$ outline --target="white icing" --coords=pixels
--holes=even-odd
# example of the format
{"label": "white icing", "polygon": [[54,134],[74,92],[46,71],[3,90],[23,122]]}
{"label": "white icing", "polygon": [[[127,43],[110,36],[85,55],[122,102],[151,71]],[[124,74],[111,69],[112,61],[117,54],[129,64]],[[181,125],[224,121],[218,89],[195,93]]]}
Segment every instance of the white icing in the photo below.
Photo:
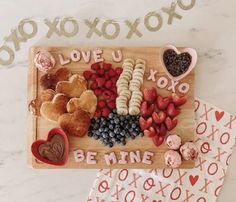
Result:
{"label": "white icing", "polygon": [[157,87],[161,88],[161,89],[166,87],[168,84],[168,79],[165,77],[160,77],[157,82]]}
{"label": "white icing", "polygon": [[156,75],[158,71],[156,70],[150,69],[150,76],[146,79],[148,80],[152,80],[154,83],[156,81],[155,76]]}
{"label": "white icing", "polygon": [[189,91],[190,87],[191,86],[187,83],[181,83],[178,88],[179,92],[185,94]]}
{"label": "white icing", "polygon": [[177,81],[171,80],[171,85],[166,89],[175,93],[176,92],[175,88],[179,83],[179,81]]}
{"label": "white icing", "polygon": [[113,152],[109,153],[104,155],[104,156],[106,164],[109,165],[117,163],[117,159],[115,153]]}
{"label": "white icing", "polygon": [[78,62],[81,58],[80,52],[77,50],[72,50],[70,56],[71,56],[71,60],[75,62]]}
{"label": "white icing", "polygon": [[152,164],[152,162],[151,157],[155,155],[154,154],[153,152],[145,151],[143,155],[143,157],[142,162],[146,164],[150,164],[148,165]]}
{"label": "white icing", "polygon": [[92,152],[88,151],[87,154],[87,164],[97,164],[97,162],[95,158],[95,157],[97,154],[97,152]]}
{"label": "white icing", "polygon": [[90,62],[91,52],[92,51],[82,51],[82,56],[84,60],[85,63],[89,63]]}
{"label": "white icing", "polygon": [[75,150],[74,152],[74,156],[75,162],[82,162],[85,158],[84,151],[82,150]]}
{"label": "white icing", "polygon": [[93,51],[93,57],[96,64],[96,62],[100,62],[104,61],[104,57],[103,59],[102,56],[101,56],[103,52],[103,50],[99,49],[97,49]]}
{"label": "white icing", "polygon": [[122,151],[120,153],[120,160],[117,162],[120,164],[127,164],[128,163],[126,159],[128,155],[128,152]]}
{"label": "white icing", "polygon": [[63,55],[62,54],[58,54],[61,66],[62,65],[64,65],[70,63],[70,59],[64,59]]}
{"label": "white icing", "polygon": [[121,62],[122,60],[122,54],[121,50],[116,50],[118,51],[112,51],[112,58],[114,62]]}
{"label": "white icing", "polygon": [[140,151],[136,150],[138,151],[133,152],[135,151],[131,151],[130,154],[130,159],[131,163],[140,163],[141,162]]}

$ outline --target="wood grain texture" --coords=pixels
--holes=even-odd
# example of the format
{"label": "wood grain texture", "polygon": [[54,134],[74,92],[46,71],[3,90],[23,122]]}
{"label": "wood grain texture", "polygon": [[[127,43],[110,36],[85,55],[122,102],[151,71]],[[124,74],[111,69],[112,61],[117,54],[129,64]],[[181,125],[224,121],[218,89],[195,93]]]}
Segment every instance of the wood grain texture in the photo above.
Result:
{"label": "wood grain texture", "polygon": [[[163,155],[168,148],[164,144],[159,147],[157,147],[153,144],[151,139],[146,137],[139,137],[134,140],[128,140],[126,146],[116,145],[111,148],[105,147],[100,141],[87,137],[80,138],[74,137],[69,137],[70,148],[69,159],[66,165],[59,167],[48,165],[38,161],[32,156],[31,147],[32,142],[38,139],[45,139],[49,130],[59,126],[55,123],[50,122],[40,117],[35,117],[28,112],[28,142],[27,146],[28,150],[27,155],[29,164],[34,168],[138,168],[142,169],[155,168],[163,168],[165,167]],[[90,69],[90,64],[94,63],[93,58],[88,65],[82,60],[78,62],[71,62],[70,64],[62,66],[59,61],[58,54],[63,54],[63,56],[68,57],[73,49],[82,50],[94,50],[95,48],[90,47],[86,48],[74,47],[32,47],[29,52],[28,92],[28,103],[33,99],[37,98],[37,97],[42,90],[39,85],[39,79],[43,74],[34,67],[33,60],[35,54],[39,51],[45,49],[51,52],[56,59],[56,66],[53,70],[54,73],[58,68],[65,67],[69,68],[74,73],[78,73],[82,74],[83,71]],[[154,47],[104,47],[102,55],[106,62],[110,62],[115,66],[121,66],[121,63],[113,63],[112,58],[111,51],[120,49],[123,55],[123,59],[130,57],[134,59],[141,58],[147,60],[146,71],[146,75],[148,74],[150,69],[154,69],[158,70],[157,79],[161,76],[166,76],[160,64],[159,55],[161,49]],[[188,101],[182,108],[182,112],[178,117],[178,126],[170,133],[175,134],[179,134],[182,138],[183,142],[189,141],[193,141],[194,137],[195,120],[194,113],[194,70],[190,74],[181,81],[190,84],[190,90],[188,93]],[[150,151],[156,154],[152,157],[153,163],[150,165],[139,163],[132,164],[129,160],[128,164],[123,165],[117,164],[111,166],[107,166],[104,159],[104,154],[114,151],[119,160],[119,151],[135,151],[139,150],[142,155],[144,151]],[[97,164],[94,165],[88,164],[84,161],[80,163],[75,162],[73,151],[79,149],[86,151],[94,151],[98,153],[97,158]],[[194,161],[184,161],[181,168],[194,168]],[[158,93],[163,96],[171,95],[171,92],[164,89],[157,88]],[[145,80],[143,87],[148,87],[155,86],[157,85],[153,82]]]}

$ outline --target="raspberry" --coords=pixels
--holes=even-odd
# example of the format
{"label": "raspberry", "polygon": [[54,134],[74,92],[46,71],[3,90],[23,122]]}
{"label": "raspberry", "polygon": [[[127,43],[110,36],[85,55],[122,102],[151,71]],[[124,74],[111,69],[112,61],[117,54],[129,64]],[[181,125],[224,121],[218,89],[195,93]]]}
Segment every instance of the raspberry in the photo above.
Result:
{"label": "raspberry", "polygon": [[96,72],[99,76],[104,76],[105,72],[105,70],[103,69],[101,69]]}
{"label": "raspberry", "polygon": [[116,75],[116,73],[114,69],[110,69],[108,73],[110,77],[112,77]]}
{"label": "raspberry", "polygon": [[107,74],[106,73],[104,77],[106,81],[110,80],[110,76]]}
{"label": "raspberry", "polygon": [[116,103],[113,99],[113,101],[109,101],[107,104],[108,107],[112,110],[116,107]]}
{"label": "raspberry", "polygon": [[111,80],[107,80],[109,81],[106,81],[105,86],[108,90],[109,89],[112,87],[113,83]]}
{"label": "raspberry", "polygon": [[112,92],[108,90],[105,90],[103,93],[103,97],[106,99],[110,99],[110,97],[112,94]]}
{"label": "raspberry", "polygon": [[106,107],[102,109],[102,116],[106,117],[110,114],[111,110],[108,108]]}
{"label": "raspberry", "polygon": [[97,77],[98,76],[94,73],[93,73],[90,78],[92,81],[95,81]]}
{"label": "raspberry", "polygon": [[115,71],[117,75],[120,75],[122,73],[123,69],[124,68],[118,67],[114,69],[116,70]]}
{"label": "raspberry", "polygon": [[102,77],[96,79],[96,80],[98,84],[98,87],[102,87],[105,83],[105,81],[106,83],[105,78],[100,78]]}
{"label": "raspberry", "polygon": [[94,116],[98,118],[101,117],[102,113],[101,110],[97,109],[95,112]]}
{"label": "raspberry", "polygon": [[85,71],[84,70],[83,75],[86,80],[89,80],[91,77],[93,73],[90,71]]}
{"label": "raspberry", "polygon": [[103,63],[103,69],[107,71],[111,69],[111,64],[109,63]]}
{"label": "raspberry", "polygon": [[94,80],[90,86],[91,89],[94,90],[98,88],[98,83],[95,81]]}
{"label": "raspberry", "polygon": [[117,78],[116,77],[112,77],[111,80],[113,83],[114,84],[116,84],[117,80]]}
{"label": "raspberry", "polygon": [[94,93],[97,97],[101,95],[102,94],[102,90],[100,89],[96,89],[95,88]]}
{"label": "raspberry", "polygon": [[101,109],[105,107],[106,106],[106,102],[104,100],[100,100],[98,103],[98,105],[97,105],[99,109]]}
{"label": "raspberry", "polygon": [[115,94],[117,94],[117,90],[116,86],[113,86],[111,89],[111,91]]}
{"label": "raspberry", "polygon": [[91,69],[97,71],[100,69],[101,69],[100,64],[99,63],[95,63],[91,65]]}
{"label": "raspberry", "polygon": [[115,101],[116,99],[116,95],[114,94],[113,93],[110,97],[111,102],[112,101]]}

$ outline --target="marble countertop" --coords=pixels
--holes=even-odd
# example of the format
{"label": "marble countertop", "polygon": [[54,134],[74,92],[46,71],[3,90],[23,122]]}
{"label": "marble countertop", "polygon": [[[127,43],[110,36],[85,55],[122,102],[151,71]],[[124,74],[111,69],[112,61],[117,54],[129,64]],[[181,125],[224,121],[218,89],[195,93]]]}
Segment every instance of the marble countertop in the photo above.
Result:
{"label": "marble countertop", "polygon": [[[236,11],[236,1],[232,0],[225,1],[221,0],[197,0],[195,7],[189,11],[178,12],[183,16],[181,20],[174,19],[172,26],[166,23],[159,32],[155,33],[148,32],[144,30],[142,38],[134,37],[128,40],[122,36],[110,41],[102,38],[94,37],[87,39],[80,35],[71,39],[61,37],[59,41],[56,37],[48,39],[40,35],[35,39],[21,45],[21,50],[16,52],[17,61],[9,68],[0,68],[0,75],[0,138],[0,202],[6,202],[61,202],[81,202],[85,201],[96,174],[97,170],[34,170],[28,167],[26,162],[27,116],[26,110],[27,76],[27,51],[30,46],[36,43],[41,44],[91,45],[148,46],[161,46],[168,43],[184,46],[195,47],[199,55],[199,61],[196,71],[196,96],[230,112],[236,114],[236,89],[235,85],[236,67],[233,44],[236,44]],[[40,24],[40,19],[47,17],[75,15],[84,18],[94,16],[101,16],[109,18],[133,19],[144,16],[148,12],[159,9],[164,5],[168,5],[170,1],[142,0],[138,1],[132,0],[102,0],[98,1],[90,0],[76,0],[58,1],[54,5],[49,1],[43,0],[36,2],[25,0],[16,0],[8,1],[0,0],[0,11],[1,27],[0,31],[1,41],[22,18],[29,17],[36,19]],[[231,202],[236,196],[235,188],[236,182],[236,157],[234,152],[226,177],[223,188],[218,201]],[[83,33],[83,25],[80,32]],[[141,25],[140,30],[145,29]]]}

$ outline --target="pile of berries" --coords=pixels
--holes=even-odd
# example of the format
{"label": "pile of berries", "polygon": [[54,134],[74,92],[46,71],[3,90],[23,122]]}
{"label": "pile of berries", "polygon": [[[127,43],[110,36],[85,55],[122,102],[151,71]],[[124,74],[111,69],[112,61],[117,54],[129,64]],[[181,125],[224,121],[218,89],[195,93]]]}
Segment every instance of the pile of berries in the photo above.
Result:
{"label": "pile of berries", "polygon": [[116,86],[116,82],[121,74],[123,69],[121,67],[117,67],[113,69],[111,64],[110,63],[106,63],[102,62],[104,63],[95,63],[91,65],[91,71],[85,71],[84,70],[83,75],[88,82],[89,86],[90,89],[93,90],[98,99],[97,109],[95,113],[95,117],[107,117],[112,110],[115,109],[116,105],[117,90]]}
{"label": "pile of berries", "polygon": [[139,116],[133,116],[129,115],[123,116],[117,114],[116,110],[114,110],[106,117],[95,118],[91,119],[91,122],[88,134],[89,137],[93,137],[94,139],[102,141],[106,146],[113,147],[114,144],[120,144],[125,145],[126,143],[126,138],[129,138],[134,139],[138,136],[144,136],[144,135],[139,125]]}
{"label": "pile of berries", "polygon": [[141,114],[139,121],[140,126],[144,133],[144,135],[152,138],[153,142],[156,146],[160,146],[163,142],[168,131],[170,131],[176,127],[178,122],[175,117],[179,115],[181,111],[179,107],[186,103],[188,97],[184,96],[179,97],[179,96],[173,93],[172,96],[167,97],[163,97],[159,95],[157,95],[156,88],[149,89],[144,89],[143,92],[144,101],[142,102],[140,110]]}

